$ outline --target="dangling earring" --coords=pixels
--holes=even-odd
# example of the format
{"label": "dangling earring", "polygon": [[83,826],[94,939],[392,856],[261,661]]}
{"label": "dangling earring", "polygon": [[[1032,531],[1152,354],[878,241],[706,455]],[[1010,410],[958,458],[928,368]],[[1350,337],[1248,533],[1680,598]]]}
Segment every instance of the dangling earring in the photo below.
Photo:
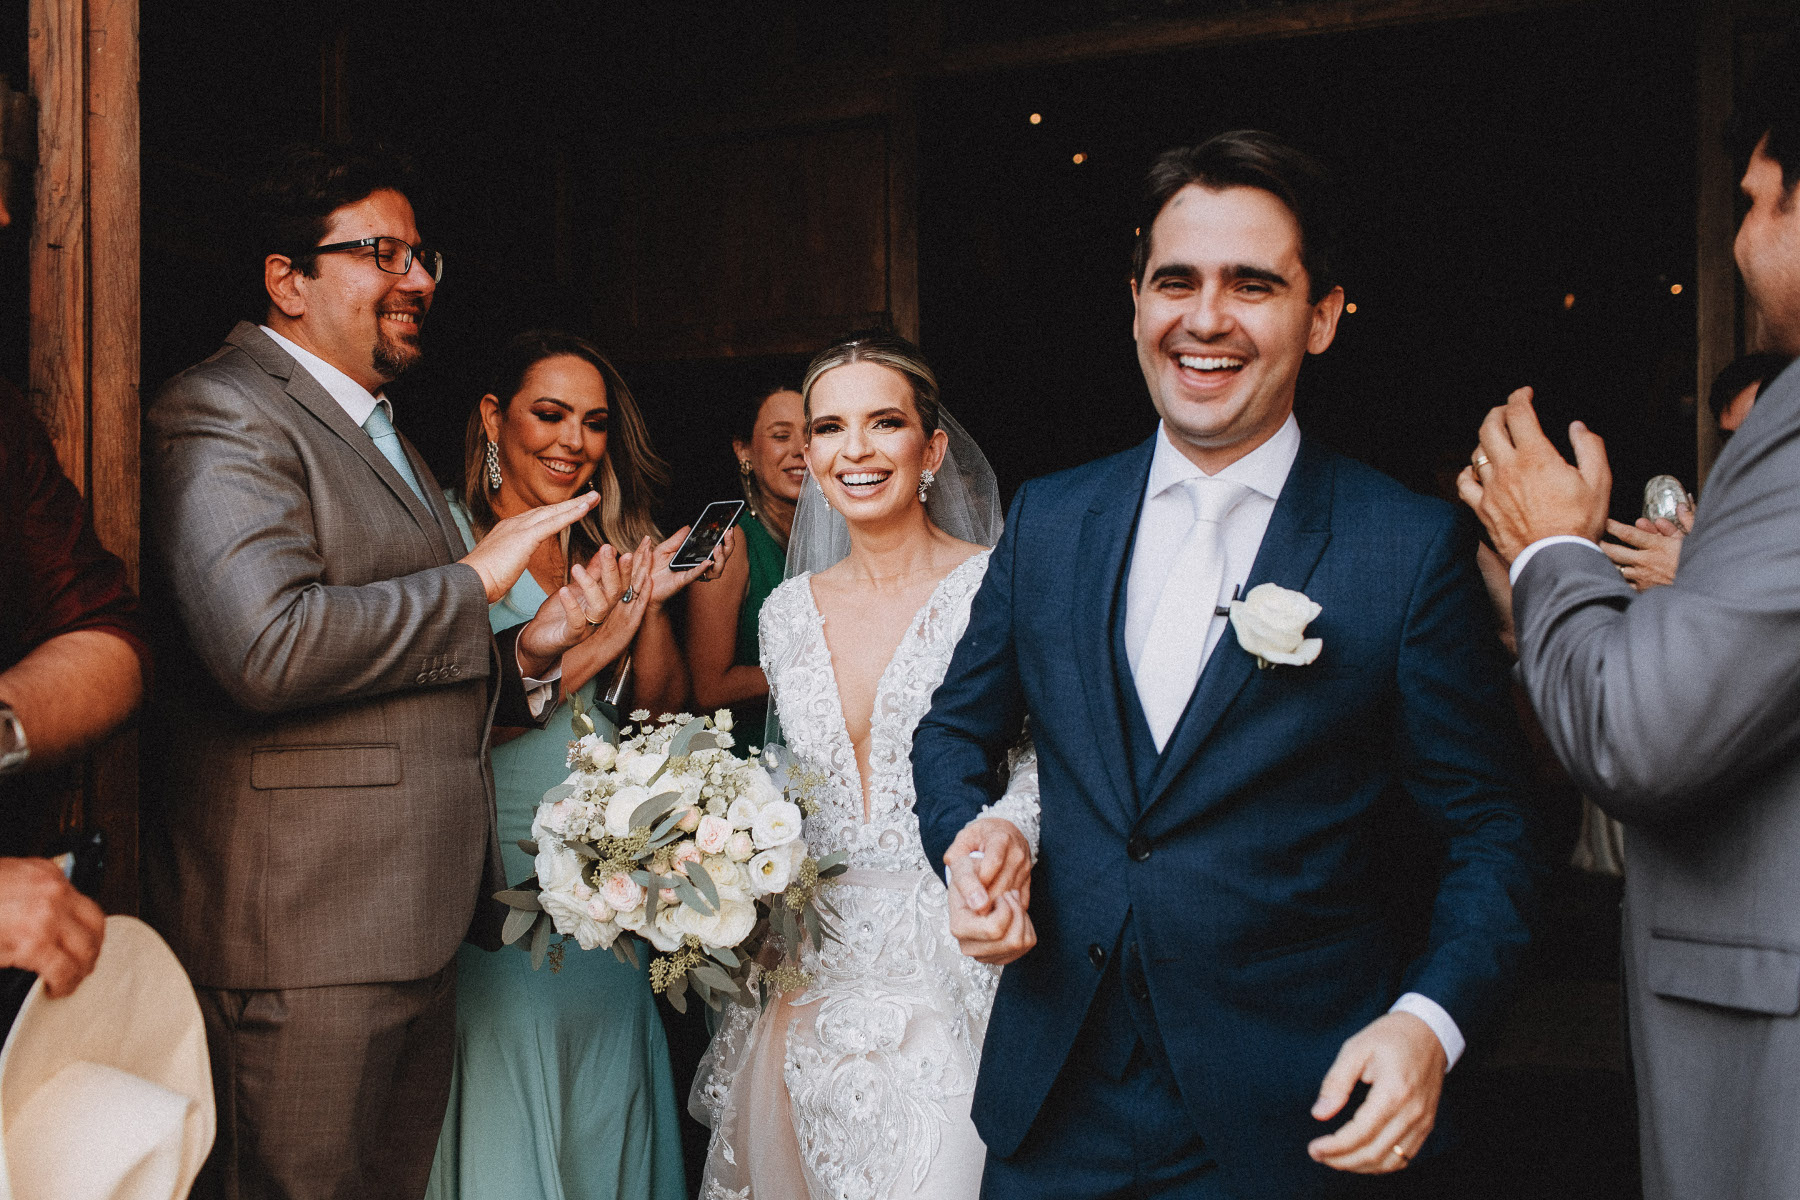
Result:
{"label": "dangling earring", "polygon": [[935,473],[927,467],[920,474],[917,492],[920,503],[926,502],[927,492],[935,481]]}
{"label": "dangling earring", "polygon": [[809,474],[816,488],[818,488],[822,501],[829,510],[835,511],[829,500],[825,492],[822,484],[816,477]]}
{"label": "dangling earring", "polygon": [[488,485],[491,491],[497,491],[501,488],[502,479],[497,445],[490,440],[486,447],[486,469]]}
{"label": "dangling earring", "polygon": [[739,462],[739,474],[746,479],[750,477],[753,473],[753,468],[749,459],[741,459]]}

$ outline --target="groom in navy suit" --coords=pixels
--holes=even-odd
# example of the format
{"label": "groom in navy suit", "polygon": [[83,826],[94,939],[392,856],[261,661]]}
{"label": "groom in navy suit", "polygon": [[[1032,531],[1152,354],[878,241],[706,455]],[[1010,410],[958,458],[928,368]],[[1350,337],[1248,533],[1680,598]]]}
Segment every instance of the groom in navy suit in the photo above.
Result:
{"label": "groom in navy suit", "polygon": [[[1303,438],[1291,413],[1301,361],[1329,347],[1345,300],[1333,272],[1332,205],[1318,164],[1272,135],[1241,131],[1164,155],[1153,168],[1133,275],[1137,351],[1162,425],[1146,445],[1021,487],[947,675],[917,731],[912,755],[925,850],[950,866],[952,927],[968,954],[1006,967],[989,1025],[972,1115],[989,1149],[984,1197],[1308,1197],[1353,1192],[1357,1177],[1403,1170],[1431,1134],[1444,1076],[1501,999],[1528,937],[1524,912],[1535,882],[1505,670],[1469,536],[1454,510]],[[981,814],[994,795],[994,768],[1026,717],[1038,751],[1042,808],[1039,858],[1011,822]]]}

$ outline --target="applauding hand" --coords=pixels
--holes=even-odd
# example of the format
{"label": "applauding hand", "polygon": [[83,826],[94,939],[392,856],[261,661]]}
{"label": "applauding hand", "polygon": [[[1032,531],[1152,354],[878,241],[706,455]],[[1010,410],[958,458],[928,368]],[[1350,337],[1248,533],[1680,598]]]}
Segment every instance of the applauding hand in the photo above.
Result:
{"label": "applauding hand", "polygon": [[992,817],[973,820],[961,831],[944,857],[949,870],[950,929],[965,955],[993,965],[1003,965],[1021,957],[1036,944],[1035,930],[1029,918],[1031,854],[1026,838],[1011,821]]}
{"label": "applauding hand", "polygon": [[526,569],[532,555],[543,542],[587,514],[599,501],[598,492],[590,492],[562,502],[535,507],[517,515],[500,520],[476,546],[459,561],[472,567],[481,578],[489,605],[506,595]]}
{"label": "applauding hand", "polygon": [[563,654],[596,632],[626,595],[632,556],[621,559],[611,545],[602,546],[585,567],[574,563],[570,570],[570,582],[549,596],[532,619],[520,631],[517,646],[522,673],[536,679],[549,671]]}
{"label": "applauding hand", "polygon": [[1604,528],[1611,494],[1611,476],[1603,441],[1579,421],[1569,427],[1576,465],[1567,463],[1542,431],[1532,404],[1532,388],[1520,388],[1509,395],[1507,403],[1490,411],[1482,426],[1472,465],[1462,470],[1457,479],[1458,494],[1476,513],[1492,537],[1495,549],[1509,565],[1531,544],[1553,535],[1574,535],[1598,542]]}

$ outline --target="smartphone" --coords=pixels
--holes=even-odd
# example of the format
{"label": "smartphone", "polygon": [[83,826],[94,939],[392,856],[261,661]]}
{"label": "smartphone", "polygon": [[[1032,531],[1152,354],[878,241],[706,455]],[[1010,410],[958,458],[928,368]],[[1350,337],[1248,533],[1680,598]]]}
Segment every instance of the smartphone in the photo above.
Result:
{"label": "smartphone", "polygon": [[688,535],[669,564],[669,569],[679,571],[691,569],[704,563],[738,518],[745,506],[742,500],[711,502],[693,524]]}

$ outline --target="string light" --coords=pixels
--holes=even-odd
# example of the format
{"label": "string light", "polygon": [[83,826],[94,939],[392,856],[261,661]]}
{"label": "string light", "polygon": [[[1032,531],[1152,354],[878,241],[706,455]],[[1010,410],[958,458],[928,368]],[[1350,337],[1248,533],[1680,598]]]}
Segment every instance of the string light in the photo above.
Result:
{"label": "string light", "polygon": [[1029,123],[1036,126],[1042,122],[1042,114],[1034,112],[1028,116]]}
{"label": "string light", "polygon": [[1572,309],[1575,302],[1575,294],[1571,292],[1565,294],[1563,298],[1563,306],[1565,310]]}
{"label": "string light", "polygon": [[1078,152],[1073,155],[1072,162],[1078,165],[1084,163],[1087,159],[1087,154],[1080,152]]}
{"label": "string light", "polygon": [[1676,283],[1670,286],[1670,291],[1672,295],[1680,295],[1683,290],[1683,285],[1679,283]]}
{"label": "string light", "polygon": [[1357,305],[1353,302],[1351,302],[1346,305],[1345,309],[1346,313],[1353,314],[1357,312]]}

